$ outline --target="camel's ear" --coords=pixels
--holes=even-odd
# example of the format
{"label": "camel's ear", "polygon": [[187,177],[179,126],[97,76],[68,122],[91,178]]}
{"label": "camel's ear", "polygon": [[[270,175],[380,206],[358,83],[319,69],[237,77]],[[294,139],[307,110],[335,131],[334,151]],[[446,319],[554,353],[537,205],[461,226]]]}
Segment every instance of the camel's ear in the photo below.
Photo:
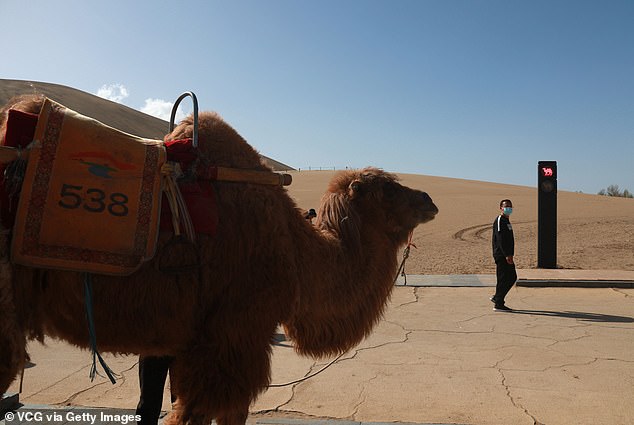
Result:
{"label": "camel's ear", "polygon": [[363,195],[364,189],[363,191],[363,186],[360,180],[355,180],[350,183],[349,188],[349,193],[352,198],[358,197]]}

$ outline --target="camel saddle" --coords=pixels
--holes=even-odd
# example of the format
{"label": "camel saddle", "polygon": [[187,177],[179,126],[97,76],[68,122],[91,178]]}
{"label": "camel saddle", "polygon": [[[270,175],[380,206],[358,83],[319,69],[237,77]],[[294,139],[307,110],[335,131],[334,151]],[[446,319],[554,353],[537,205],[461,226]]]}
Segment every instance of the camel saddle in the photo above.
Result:
{"label": "camel saddle", "polygon": [[[100,274],[129,275],[155,254],[159,230],[172,231],[178,241],[182,231],[189,241],[195,243],[196,234],[215,235],[220,220],[213,181],[286,186],[292,183],[291,175],[269,171],[240,169],[197,164],[197,120],[194,120],[194,138],[165,141],[144,139],[112,128],[63,106],[46,98],[39,115],[10,110],[3,144],[0,148],[0,186],[0,221],[5,229],[13,228],[11,243],[11,261],[31,267],[60,269]],[[194,100],[194,114],[197,118],[197,104]],[[196,164],[194,174],[188,169]],[[27,164],[23,172],[24,157]]]}
{"label": "camel saddle", "polygon": [[[161,206],[161,168],[166,160],[166,152],[162,141],[145,139],[125,133],[82,115],[47,98],[39,115],[28,154],[28,161],[15,215],[11,251],[12,261],[26,266],[61,269],[104,274],[125,275],[132,273],[155,255]],[[3,222],[7,214],[3,212]]]}

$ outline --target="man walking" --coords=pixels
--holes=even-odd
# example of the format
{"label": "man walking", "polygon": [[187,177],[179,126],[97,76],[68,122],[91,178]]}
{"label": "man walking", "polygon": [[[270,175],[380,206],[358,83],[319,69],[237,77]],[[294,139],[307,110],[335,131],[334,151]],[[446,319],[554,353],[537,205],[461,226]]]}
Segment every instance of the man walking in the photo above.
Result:
{"label": "man walking", "polygon": [[505,305],[505,298],[508,293],[517,280],[517,275],[514,262],[514,239],[513,230],[509,218],[513,210],[512,203],[509,199],[505,199],[500,202],[500,214],[493,223],[492,243],[493,255],[496,265],[496,274],[497,278],[496,293],[491,299],[495,306],[494,311],[511,311],[513,310]]}

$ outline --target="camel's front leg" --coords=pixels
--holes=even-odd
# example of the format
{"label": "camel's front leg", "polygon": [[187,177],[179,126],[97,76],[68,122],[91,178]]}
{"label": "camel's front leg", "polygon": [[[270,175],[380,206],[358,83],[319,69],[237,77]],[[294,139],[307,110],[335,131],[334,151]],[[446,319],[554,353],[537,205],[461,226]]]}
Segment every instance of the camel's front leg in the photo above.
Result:
{"label": "camel's front leg", "polygon": [[163,419],[163,425],[208,425],[212,424],[213,416],[187,415],[185,413],[185,406],[177,399],[172,405],[173,410]]}
{"label": "camel's front leg", "polygon": [[240,407],[236,406],[233,410],[224,412],[218,415],[216,421],[218,425],[245,425],[248,415],[249,404],[245,405]]}
{"label": "camel's front leg", "polygon": [[[16,330],[7,326],[7,323],[0,323],[0,350],[0,394],[4,393],[9,387],[23,366],[26,356],[25,348],[26,344],[25,336]],[[0,307],[0,321],[5,321],[6,314],[2,314],[2,307]]]}
{"label": "camel's front leg", "polygon": [[[250,404],[269,383],[270,373],[270,342],[275,329],[274,323],[264,332],[252,331],[258,327],[245,326],[244,332],[234,329],[230,331],[223,327],[220,335],[212,333],[199,337],[194,346],[176,356],[171,369],[171,374],[173,389],[177,397],[177,405],[175,410],[165,423],[170,425],[185,423],[195,424],[210,423],[211,419],[216,419],[219,425],[243,425],[246,421]],[[228,336],[225,332],[232,332]]]}
{"label": "camel's front leg", "polygon": [[[185,424],[192,425],[207,425],[211,424],[213,417],[209,416],[205,416],[191,415],[186,421],[184,413],[185,408],[177,401],[173,405],[174,410],[167,415],[163,421],[163,425],[181,425]],[[249,405],[246,404],[240,408],[236,407],[231,411],[227,411],[217,414],[216,421],[217,425],[245,425],[248,415],[248,409]]]}
{"label": "camel's front leg", "polygon": [[4,393],[8,388],[24,364],[26,352],[26,337],[18,322],[14,301],[11,274],[11,265],[3,259],[0,262],[0,394]]}

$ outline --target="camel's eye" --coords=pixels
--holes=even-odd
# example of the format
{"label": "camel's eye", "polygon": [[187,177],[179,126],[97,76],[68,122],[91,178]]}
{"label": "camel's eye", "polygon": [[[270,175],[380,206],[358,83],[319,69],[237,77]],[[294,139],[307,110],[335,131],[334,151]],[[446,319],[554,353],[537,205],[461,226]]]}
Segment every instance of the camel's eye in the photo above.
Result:
{"label": "camel's eye", "polygon": [[364,194],[364,188],[361,182],[357,180],[354,180],[349,186],[350,191],[353,196],[363,196]]}

